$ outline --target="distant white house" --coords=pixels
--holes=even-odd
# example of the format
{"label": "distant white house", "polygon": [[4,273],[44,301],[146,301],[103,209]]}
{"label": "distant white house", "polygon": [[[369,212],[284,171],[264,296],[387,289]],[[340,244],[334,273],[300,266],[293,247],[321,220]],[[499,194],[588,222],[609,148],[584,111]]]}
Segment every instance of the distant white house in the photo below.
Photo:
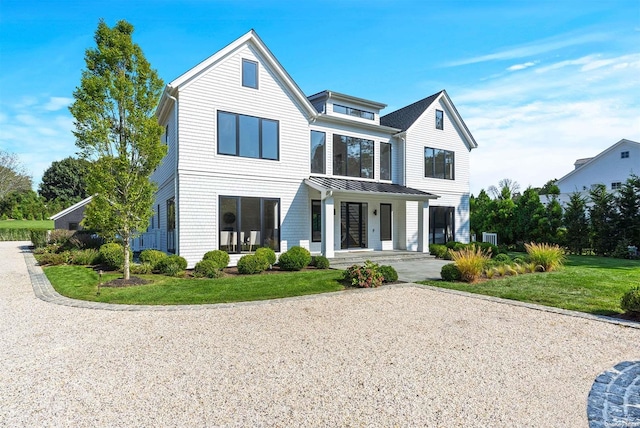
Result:
{"label": "distant white house", "polygon": [[594,157],[578,159],[574,164],[574,170],[559,179],[556,183],[560,191],[559,201],[563,204],[568,203],[571,193],[580,192],[586,199],[590,189],[599,184],[605,185],[608,191],[617,191],[632,173],[640,176],[640,143],[625,139],[622,139]]}
{"label": "distant white house", "polygon": [[328,90],[307,97],[253,30],[167,84],[156,113],[166,133],[162,137],[169,151],[151,178],[159,185],[154,206],[155,216],[143,238],[157,236],[154,243],[160,250],[185,256],[191,268],[207,251],[218,249],[229,252],[233,266],[242,255],[264,245],[282,253],[293,246],[302,246],[314,253],[333,257],[336,251],[399,249],[427,253],[429,242],[469,241],[469,157],[477,144],[444,89],[387,115],[381,113],[386,104]]}

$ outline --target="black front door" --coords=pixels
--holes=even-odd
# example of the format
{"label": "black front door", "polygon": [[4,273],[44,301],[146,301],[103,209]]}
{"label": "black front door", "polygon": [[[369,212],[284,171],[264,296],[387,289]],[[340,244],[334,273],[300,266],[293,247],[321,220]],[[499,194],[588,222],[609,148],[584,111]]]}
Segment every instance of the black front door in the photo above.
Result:
{"label": "black front door", "polygon": [[341,202],[341,249],[356,248],[367,248],[367,213],[368,207],[367,203]]}

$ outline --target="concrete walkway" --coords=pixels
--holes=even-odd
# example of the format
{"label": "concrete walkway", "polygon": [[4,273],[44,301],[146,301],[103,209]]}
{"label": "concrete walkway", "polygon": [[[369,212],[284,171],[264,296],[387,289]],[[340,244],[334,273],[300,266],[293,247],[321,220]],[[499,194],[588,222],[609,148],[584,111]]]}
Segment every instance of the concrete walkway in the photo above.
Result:
{"label": "concrete walkway", "polygon": [[135,308],[131,311],[94,309],[87,303],[72,308],[52,294],[44,301],[35,296],[29,272],[39,275],[39,267],[26,265],[31,255],[21,253],[21,243],[0,243],[0,426],[447,426],[482,427],[540,426],[587,427],[587,398],[595,377],[622,361],[640,361],[640,330],[593,319],[544,311],[482,298],[409,285],[248,304],[212,305],[207,307]]}

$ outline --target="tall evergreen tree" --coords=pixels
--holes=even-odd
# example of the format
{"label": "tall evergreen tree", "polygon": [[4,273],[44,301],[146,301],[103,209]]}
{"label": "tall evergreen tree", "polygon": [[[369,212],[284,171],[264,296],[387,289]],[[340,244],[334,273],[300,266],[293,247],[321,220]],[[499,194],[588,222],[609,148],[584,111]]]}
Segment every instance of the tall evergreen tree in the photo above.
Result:
{"label": "tall evergreen tree", "polygon": [[615,198],[618,211],[618,221],[617,228],[620,233],[620,239],[624,239],[629,244],[640,247],[640,176],[632,174],[626,181],[619,190]]}
{"label": "tall evergreen tree", "polygon": [[563,210],[555,194],[551,194],[550,200],[548,202],[545,209],[542,231],[542,240],[548,243],[559,243],[559,230],[562,226],[563,222]]}
{"label": "tall evergreen tree", "polygon": [[89,193],[96,195],[85,211],[85,223],[87,227],[98,230],[107,238],[122,239],[124,246],[124,279],[129,279],[130,238],[146,228],[153,213],[152,206],[156,187],[150,182],[149,177],[166,153],[166,148],[161,142],[162,127],[157,123],[154,113],[163,87],[162,81],[146,59],[140,46],[132,42],[133,26],[124,20],[118,22],[112,29],[101,20],[95,34],[96,47],[88,49],[85,54],[86,69],[82,73],[80,85],[73,93],[75,101],[69,109],[74,117],[76,143],[84,158],[94,162],[87,179]]}
{"label": "tall evergreen tree", "polygon": [[545,209],[538,194],[533,188],[529,187],[524,191],[522,195],[518,200],[515,207],[515,240],[525,243],[530,242],[539,242],[543,236],[543,232],[542,228],[545,216]]}
{"label": "tall evergreen tree", "polygon": [[589,193],[592,205],[589,208],[589,217],[591,232],[591,242],[593,250],[600,255],[610,255],[615,248],[617,241],[617,230],[616,226],[617,214],[614,202],[615,200],[613,195],[607,192],[606,188],[603,184],[599,184],[591,189]]}
{"label": "tall evergreen tree", "polygon": [[589,246],[589,233],[590,235],[589,222],[586,213],[586,200],[577,192],[570,195],[570,199],[566,206],[563,217],[563,223],[566,228],[566,245],[570,251],[576,254],[582,254],[583,250]]}

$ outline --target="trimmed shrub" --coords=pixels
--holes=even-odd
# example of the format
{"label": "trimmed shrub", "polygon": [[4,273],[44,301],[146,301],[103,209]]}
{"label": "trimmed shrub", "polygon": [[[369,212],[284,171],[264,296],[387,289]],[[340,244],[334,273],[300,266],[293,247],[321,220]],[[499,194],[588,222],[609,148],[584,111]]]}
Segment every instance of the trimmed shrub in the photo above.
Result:
{"label": "trimmed shrub", "polygon": [[328,269],[330,266],[330,261],[324,256],[320,255],[314,257],[314,261],[313,262],[315,267],[319,269]]}
{"label": "trimmed shrub", "polygon": [[493,259],[495,262],[504,264],[508,264],[512,262],[511,258],[506,254],[501,254],[503,253],[496,255]]}
{"label": "trimmed shrub", "polygon": [[268,247],[261,247],[256,250],[255,253],[256,256],[261,257],[266,260],[267,264],[267,267],[275,265],[276,261],[276,255],[273,249],[272,249]]}
{"label": "trimmed shrub", "polygon": [[150,263],[146,262],[139,264],[131,264],[130,269],[132,274],[140,274],[138,275],[147,274],[151,274],[153,271],[153,267]]}
{"label": "trimmed shrub", "polygon": [[434,255],[435,257],[443,259],[446,255],[448,251],[448,249],[445,245],[437,244],[430,244],[429,248],[430,254]]}
{"label": "trimmed shrub", "polygon": [[66,263],[66,254],[50,253],[43,253],[35,256],[38,262],[41,266],[48,265],[52,266],[55,265],[61,265]]}
{"label": "trimmed shrub", "polygon": [[[27,241],[31,240],[34,245],[36,244],[32,238],[32,230],[26,229],[22,229],[0,228],[0,241]],[[46,231],[44,231],[45,241],[46,246]]]}
{"label": "trimmed shrub", "polygon": [[206,260],[210,261],[216,266],[218,270],[221,270],[228,266],[230,259],[229,255],[227,252],[220,250],[213,250],[204,254],[203,261]]}
{"label": "trimmed shrub", "polygon": [[529,243],[524,245],[531,262],[543,267],[545,272],[553,271],[562,265],[564,261],[564,251],[557,245]]}
{"label": "trimmed shrub", "polygon": [[453,282],[454,281],[459,281],[461,278],[461,273],[455,263],[449,263],[451,264],[444,265],[441,269],[441,278],[445,281]]}
{"label": "trimmed shrub", "polygon": [[363,288],[368,288],[379,287],[382,283],[384,278],[379,269],[379,265],[368,260],[366,260],[364,266],[354,265],[346,269],[343,273],[343,279],[349,282],[352,286]]}
{"label": "trimmed shrub", "polygon": [[513,259],[513,263],[520,264],[527,264],[527,260],[525,260],[525,258],[518,256]]}
{"label": "trimmed shrub", "polygon": [[240,258],[237,264],[237,269],[240,274],[254,274],[261,273],[265,268],[266,259],[262,257],[259,257],[254,254],[248,254]]}
{"label": "trimmed shrub", "polygon": [[85,266],[90,265],[94,265],[99,263],[101,258],[99,251],[95,249],[85,249],[72,251],[71,250],[69,259],[70,263],[76,265],[83,265]]}
{"label": "trimmed shrub", "polygon": [[75,232],[71,238],[68,241],[66,245],[70,248],[83,249],[90,248],[98,250],[105,242],[104,239],[92,232],[87,230],[80,230]]}
{"label": "trimmed shrub", "polygon": [[[113,270],[118,270],[123,268],[124,262],[124,253],[123,246],[118,243],[108,243],[101,246],[99,252],[100,256],[100,260],[108,269]],[[132,255],[131,251],[129,255]]]}
{"label": "trimmed shrub", "polygon": [[291,271],[298,271],[307,266],[308,266],[311,261],[311,257],[310,252],[306,249],[298,246],[294,246],[286,252],[281,255],[278,261],[279,265],[282,270]]}
{"label": "trimmed shrub", "polygon": [[162,251],[151,249],[146,249],[141,252],[139,256],[140,263],[146,263],[151,265],[153,271],[158,271],[159,269],[158,265],[161,260],[165,259],[168,255]]}
{"label": "trimmed shrub", "polygon": [[622,309],[626,312],[632,313],[640,315],[640,286],[637,286],[627,291],[622,297],[620,305]]}
{"label": "trimmed shrub", "polygon": [[187,267],[187,263],[186,259],[180,256],[176,255],[170,255],[160,260],[157,265],[156,268],[160,273],[169,276],[180,276]]}
{"label": "trimmed shrub", "polygon": [[387,283],[394,282],[398,280],[398,275],[396,269],[389,265],[383,265],[379,267],[379,272],[382,274],[383,278],[383,282]]}
{"label": "trimmed shrub", "polygon": [[204,259],[197,263],[194,268],[193,274],[195,277],[218,278],[222,276],[222,270],[218,267],[219,265],[215,260],[209,259]]}
{"label": "trimmed shrub", "polygon": [[38,248],[45,247],[48,242],[47,236],[49,231],[43,230],[29,230],[29,238],[33,244],[34,248]]}
{"label": "trimmed shrub", "polygon": [[470,248],[466,248],[456,251],[451,251],[451,256],[461,274],[461,278],[463,281],[471,283],[476,281],[482,273],[486,263],[490,258],[482,249],[471,246]]}

